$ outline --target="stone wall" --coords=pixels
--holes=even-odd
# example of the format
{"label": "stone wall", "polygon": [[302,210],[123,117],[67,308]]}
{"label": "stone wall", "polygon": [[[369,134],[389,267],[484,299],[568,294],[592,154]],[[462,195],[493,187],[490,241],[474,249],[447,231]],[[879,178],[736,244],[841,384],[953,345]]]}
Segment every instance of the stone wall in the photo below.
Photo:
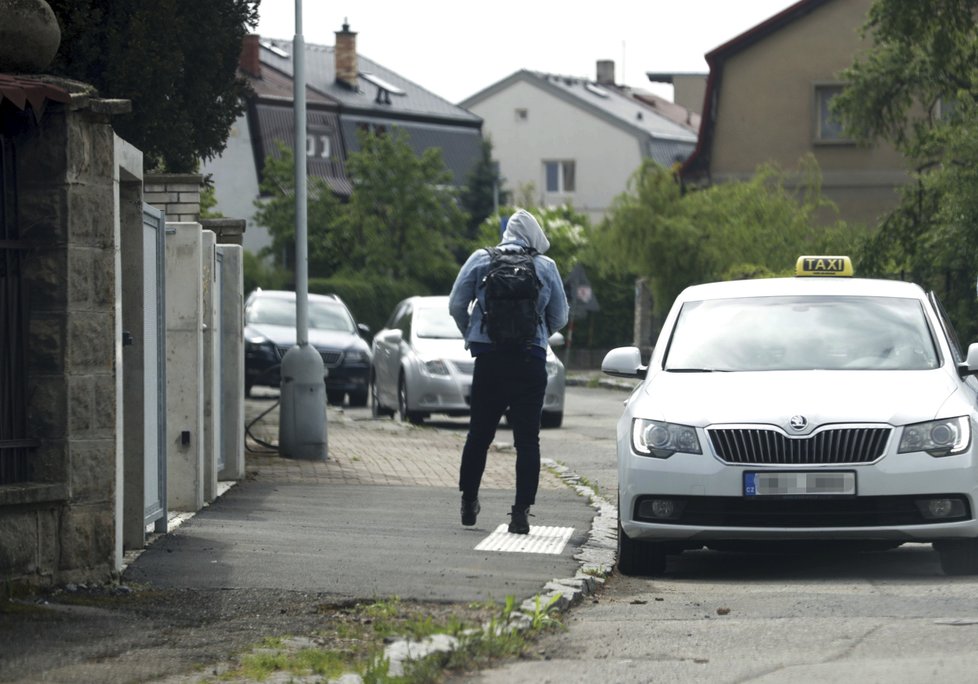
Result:
{"label": "stone wall", "polygon": [[0,578],[36,584],[107,579],[114,569],[115,528],[114,516],[117,394],[116,381],[117,323],[115,314],[117,249],[114,216],[113,172],[114,144],[109,118],[112,105],[77,94],[69,105],[49,105],[37,128],[17,137],[18,224],[21,238],[33,246],[24,260],[24,287],[29,293],[28,396],[29,432],[41,442],[34,461],[34,481],[0,497]]}

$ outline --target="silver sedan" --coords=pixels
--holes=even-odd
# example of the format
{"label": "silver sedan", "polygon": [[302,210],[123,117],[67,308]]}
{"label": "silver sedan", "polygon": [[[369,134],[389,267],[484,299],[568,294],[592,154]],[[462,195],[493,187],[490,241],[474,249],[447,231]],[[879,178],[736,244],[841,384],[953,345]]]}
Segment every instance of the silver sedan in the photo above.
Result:
{"label": "silver sedan", "polygon": [[[448,296],[419,296],[400,301],[383,329],[374,336],[372,345],[371,402],[374,416],[389,416],[397,413],[402,420],[418,424],[431,415],[468,416],[474,362],[454,321],[448,313]],[[565,382],[565,368],[548,345],[547,360],[548,383],[541,420],[541,427],[560,427],[563,417]],[[558,333],[551,337],[551,344],[563,345],[563,337]]]}

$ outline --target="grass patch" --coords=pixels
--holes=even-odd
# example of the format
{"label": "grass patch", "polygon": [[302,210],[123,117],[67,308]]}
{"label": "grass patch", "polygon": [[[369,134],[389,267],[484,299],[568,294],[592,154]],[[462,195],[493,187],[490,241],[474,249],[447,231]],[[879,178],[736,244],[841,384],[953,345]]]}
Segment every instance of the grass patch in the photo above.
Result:
{"label": "grass patch", "polygon": [[[406,603],[396,597],[342,606],[319,606],[327,626],[310,637],[266,639],[239,658],[237,665],[211,681],[245,679],[252,681],[263,681],[276,673],[288,673],[295,676],[317,675],[328,679],[350,672],[358,673],[366,684],[429,684],[443,681],[448,673],[481,669],[524,654],[528,640],[543,632],[560,627],[560,623],[551,613],[554,601],[545,602],[538,597],[533,612],[526,616],[530,626],[522,630],[515,629],[511,622],[517,607],[514,598],[509,597],[503,605],[491,602],[470,604],[466,606]],[[403,670],[395,673],[385,655],[385,647],[394,640],[405,639],[419,642],[436,634],[449,635],[456,640],[453,650],[434,652],[424,657],[404,663]]]}

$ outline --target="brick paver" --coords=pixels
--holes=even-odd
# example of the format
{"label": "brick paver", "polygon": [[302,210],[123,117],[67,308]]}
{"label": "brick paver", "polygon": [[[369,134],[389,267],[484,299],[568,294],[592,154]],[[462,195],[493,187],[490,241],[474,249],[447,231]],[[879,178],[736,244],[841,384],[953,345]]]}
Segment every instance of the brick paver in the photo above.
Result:
{"label": "brick paver", "polygon": [[[327,407],[327,435],[328,457],[324,462],[281,458],[275,450],[264,447],[251,438],[247,440],[247,468],[251,476],[288,482],[362,484],[396,486],[457,487],[460,454],[466,437],[464,429],[450,430],[404,424],[388,418],[374,419],[360,410],[350,411]],[[515,489],[515,451],[511,443],[511,432],[500,428],[496,442],[491,447],[482,486],[488,489]],[[249,427],[251,435],[268,444],[276,444],[278,439],[278,407]],[[250,400],[246,400],[246,420],[248,425],[271,404],[267,401]],[[553,489],[565,486],[557,476],[545,470],[541,475],[540,488]]]}

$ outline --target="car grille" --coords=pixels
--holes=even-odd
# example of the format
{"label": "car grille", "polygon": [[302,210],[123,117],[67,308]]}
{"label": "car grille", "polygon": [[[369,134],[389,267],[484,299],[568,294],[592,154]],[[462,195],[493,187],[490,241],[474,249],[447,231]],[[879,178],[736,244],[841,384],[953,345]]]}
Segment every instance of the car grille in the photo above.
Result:
{"label": "car grille", "polygon": [[714,450],[718,457],[725,462],[735,464],[789,465],[801,464],[852,464],[873,462],[883,455],[892,429],[887,427],[849,427],[825,429],[806,437],[790,437],[774,429],[756,428],[710,428],[708,432]]}
{"label": "car grille", "polygon": [[[342,351],[326,350],[318,349],[324,364],[328,368],[334,368],[340,366],[343,360],[344,355]],[[278,351],[280,358],[284,358],[285,354],[293,347],[278,346]]]}

